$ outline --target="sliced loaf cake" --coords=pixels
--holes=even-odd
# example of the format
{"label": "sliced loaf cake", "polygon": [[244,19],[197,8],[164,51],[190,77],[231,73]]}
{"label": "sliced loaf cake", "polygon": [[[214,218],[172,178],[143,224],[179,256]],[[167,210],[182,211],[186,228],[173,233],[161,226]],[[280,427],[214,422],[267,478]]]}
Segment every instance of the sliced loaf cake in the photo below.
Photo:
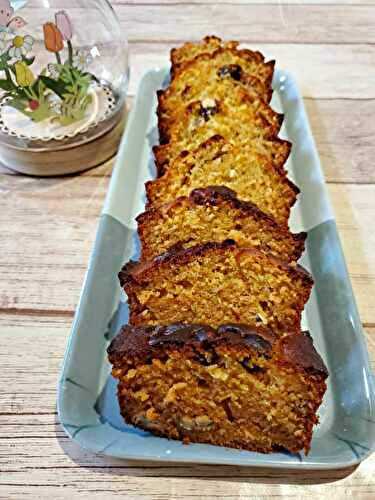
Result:
{"label": "sliced loaf cake", "polygon": [[316,413],[326,389],[327,370],[321,358],[314,348],[308,333],[292,334],[278,338],[269,330],[252,328],[242,325],[224,325],[215,330],[207,326],[174,324],[167,326],[136,327],[125,326],[111,344],[108,350],[109,359],[113,366],[112,374],[119,380],[118,395],[121,412],[126,422],[140,427],[157,435],[189,442],[206,443],[267,453],[283,449],[292,452],[309,451],[313,427],[318,421]]}
{"label": "sliced loaf cake", "polygon": [[119,275],[121,285],[127,294],[130,313],[130,323],[134,325],[146,325],[167,324],[175,322],[190,322],[207,323],[214,327],[224,323],[241,323],[268,326],[278,335],[299,330],[302,310],[309,297],[313,283],[311,276],[304,269],[297,265],[289,265],[286,261],[272,257],[258,250],[239,247],[231,240],[220,243],[209,243],[182,250],[171,250],[152,260],[144,263],[131,262],[124,266]]}
{"label": "sliced loaf cake", "polygon": [[188,196],[193,189],[208,186],[226,186],[236,192],[239,199],[254,203],[264,212],[272,216],[280,224],[287,225],[291,207],[295,203],[299,189],[287,178],[283,169],[274,167],[268,159],[255,152],[252,147],[233,146],[221,136],[214,136],[198,147],[195,151],[182,153],[167,170],[163,176],[155,180],[146,183],[146,189],[149,207],[171,202],[179,196]]}
{"label": "sliced loaf cake", "polygon": [[282,121],[282,115],[277,115],[267,106],[263,104],[259,110],[251,104],[260,103],[259,99],[250,103],[250,95],[242,89],[237,88],[231,95],[231,99],[243,98],[244,105],[229,106],[228,99],[223,101],[207,100],[194,102],[187,106],[179,119],[163,127],[161,141],[169,141],[169,143],[153,147],[158,176],[162,175],[177,156],[183,151],[190,151],[195,149],[202,143],[214,135],[220,135],[234,145],[248,148],[257,153],[265,156],[277,167],[283,166],[289,154],[291,147],[290,143],[277,137]]}
{"label": "sliced loaf cake", "polygon": [[170,85],[164,90],[158,91],[158,116],[163,124],[178,117],[181,113],[181,108],[196,100],[201,100],[209,98],[218,100],[227,99],[230,95],[233,87],[241,87],[267,103],[272,99],[272,89],[268,81],[262,80],[262,75],[257,74],[263,67],[263,63],[248,61],[239,55],[237,50],[221,49],[212,54],[203,54],[182,67],[175,75]]}
{"label": "sliced loaf cake", "polygon": [[210,54],[221,48],[230,48],[235,49],[238,47],[239,43],[235,41],[230,41],[226,42],[215,36],[206,36],[201,41],[193,42],[188,42],[177,48],[172,48],[170,55],[172,66],[171,72],[172,74],[182,65],[190,61],[201,54]]}
{"label": "sliced loaf cake", "polygon": [[179,245],[184,248],[211,241],[220,242],[231,238],[241,247],[253,247],[275,256],[279,256],[289,261],[297,261],[302,254],[307,233],[291,234],[287,228],[276,223],[272,216],[267,215],[252,203],[239,200],[235,192],[223,186],[212,186],[207,188],[194,189],[188,196],[178,198],[174,201],[146,211],[137,217],[138,227],[138,233],[141,243],[142,251],[141,260],[148,260],[164,252],[175,245]]}
{"label": "sliced loaf cake", "polygon": [[236,64],[241,57],[241,66],[246,67],[246,72],[250,73],[254,73],[254,68],[257,68],[256,77],[270,87],[272,82],[275,61],[265,62],[264,56],[258,51],[254,51],[247,49],[238,49],[239,43],[234,41],[224,42],[219,37],[209,36],[197,43],[190,42],[177,49],[172,49],[171,54],[171,60],[172,64],[171,73],[172,79],[176,76],[177,72],[182,69],[184,65],[203,54],[213,54],[218,51],[223,50],[227,52],[225,64]]}
{"label": "sliced loaf cake", "polygon": [[[218,85],[218,99],[208,98],[191,102],[186,106],[181,106],[177,115],[177,119],[165,120],[159,116],[159,126],[163,132],[160,138],[160,144],[171,142],[178,144],[193,141],[203,131],[211,128],[216,134],[225,127],[224,117],[229,116],[237,119],[237,126],[226,132],[235,138],[246,133],[240,128],[245,127],[248,140],[254,137],[276,137],[282,124],[283,115],[277,113],[254,92],[249,92],[243,88],[236,86],[230,86],[228,92],[226,92],[227,85]],[[241,127],[238,126],[241,121]]]}

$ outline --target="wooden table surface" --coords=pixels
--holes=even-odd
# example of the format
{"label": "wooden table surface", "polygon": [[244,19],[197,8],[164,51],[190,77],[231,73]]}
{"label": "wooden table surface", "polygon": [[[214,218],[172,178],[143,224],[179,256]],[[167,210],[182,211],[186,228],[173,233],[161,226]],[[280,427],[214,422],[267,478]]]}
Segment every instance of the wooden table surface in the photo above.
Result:
{"label": "wooden table surface", "polygon": [[[113,165],[112,161],[77,176],[39,179],[18,175],[0,166],[0,499],[40,498],[109,498],[116,496],[151,499],[178,498],[230,499],[239,498],[288,498],[307,499],[375,498],[375,454],[351,470],[295,473],[232,467],[140,463],[115,460],[89,453],[81,449],[65,435],[58,421],[56,410],[56,386],[60,367]],[[267,57],[276,58],[279,65],[293,73],[301,88],[327,181],[349,270],[373,363],[375,359],[375,96],[375,0],[346,0],[339,3],[321,0],[264,3],[260,0],[247,1],[237,0],[206,1],[190,0],[117,0],[112,2],[130,41],[131,61],[130,105],[142,73],[147,69],[166,64],[171,46],[211,33],[234,38],[263,51]]]}

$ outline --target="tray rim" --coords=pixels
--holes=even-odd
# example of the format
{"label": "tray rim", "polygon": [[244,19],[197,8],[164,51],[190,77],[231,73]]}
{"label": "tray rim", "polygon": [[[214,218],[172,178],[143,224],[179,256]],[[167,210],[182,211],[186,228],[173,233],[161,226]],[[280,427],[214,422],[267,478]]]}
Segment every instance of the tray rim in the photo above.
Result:
{"label": "tray rim", "polygon": [[[63,412],[64,399],[63,392],[63,384],[68,367],[72,352],[72,346],[77,335],[77,326],[84,297],[96,256],[95,250],[100,242],[100,230],[107,222],[106,218],[110,217],[121,223],[115,214],[109,213],[109,208],[113,195],[117,188],[117,182],[124,153],[128,145],[128,134],[136,122],[139,103],[142,99],[141,88],[144,81],[153,74],[164,74],[169,67],[150,69],[144,72],[138,87],[134,104],[129,114],[128,120],[122,137],[106,196],[89,260],[70,333],[67,343],[60,374],[57,391],[57,409],[60,422],[66,434],[86,450],[92,452],[97,452],[90,439],[76,439],[74,434],[63,422],[61,416]],[[195,463],[216,465],[227,465],[270,469],[299,470],[327,470],[348,468],[358,464],[370,456],[375,449],[375,441],[371,448],[361,456],[353,456],[352,460],[337,461],[333,463],[319,462],[310,463],[306,462],[298,462],[285,463],[281,461],[273,463],[267,463],[250,460],[245,465],[242,459],[234,459],[230,461],[224,457],[216,456],[214,461],[209,458],[196,457],[192,459],[151,454],[144,451],[136,453],[129,451],[120,455],[111,453],[104,450],[100,452],[107,456],[129,460],[157,462],[194,464]],[[300,110],[303,114],[312,143],[314,153],[319,161],[319,173],[324,181],[323,187],[329,208],[331,203],[322,170],[314,139],[311,133],[310,125],[298,87],[293,77],[287,71],[280,69],[276,70],[287,77],[297,89]],[[372,371],[366,340],[363,334],[363,326],[361,323],[361,331],[357,335],[357,339],[360,343],[363,359],[366,364],[366,368],[370,370],[370,385],[369,389],[372,403],[374,409],[375,403],[375,377]],[[330,219],[334,224],[337,240],[341,248],[341,242],[333,214]],[[357,310],[355,298],[351,287],[353,303]],[[350,278],[346,268],[348,282],[351,288]],[[343,256],[345,265],[346,265],[345,257]],[[200,446],[193,444],[189,446]]]}

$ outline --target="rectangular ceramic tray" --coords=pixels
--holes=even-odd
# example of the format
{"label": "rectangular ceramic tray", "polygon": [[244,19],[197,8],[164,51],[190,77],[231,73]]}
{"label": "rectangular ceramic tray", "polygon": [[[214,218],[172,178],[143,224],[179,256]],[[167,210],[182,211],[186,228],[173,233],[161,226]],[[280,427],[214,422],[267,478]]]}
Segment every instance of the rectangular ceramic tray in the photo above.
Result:
{"label": "rectangular ceramic tray", "polygon": [[293,231],[308,230],[307,248],[301,263],[313,273],[315,286],[302,321],[312,334],[316,346],[327,364],[330,373],[327,392],[320,410],[320,422],[315,430],[309,455],[281,453],[263,454],[199,444],[184,445],[180,442],[157,437],[125,424],[120,416],[116,395],[116,383],[110,374],[110,366],[106,358],[106,349],[110,341],[128,317],[126,298],[120,291],[117,274],[124,262],[139,255],[139,245],[134,217],[145,209],[144,182],[154,176],[151,149],[157,140],[156,117],[156,91],[168,80],[168,69],[149,71],[142,79],[135,104],[124,135],[101,218],[94,247],[66,353],[58,391],[58,409],[61,422],[67,434],[86,449],[112,456],[133,459],[307,469],[339,468],[356,464],[370,454],[375,442],[374,382],[358,314],[318,158],[301,98],[293,79],[283,71],[275,72],[272,106],[286,115],[281,135],[293,142],[293,152],[286,166],[290,175],[301,189],[299,200],[293,210],[290,224]]}

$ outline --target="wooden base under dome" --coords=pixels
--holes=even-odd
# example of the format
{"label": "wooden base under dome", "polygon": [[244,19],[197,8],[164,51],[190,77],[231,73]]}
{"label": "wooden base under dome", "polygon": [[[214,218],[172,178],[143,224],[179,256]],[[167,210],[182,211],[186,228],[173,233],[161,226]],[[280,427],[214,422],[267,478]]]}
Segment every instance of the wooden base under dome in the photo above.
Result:
{"label": "wooden base under dome", "polygon": [[0,134],[0,160],[7,168],[24,174],[38,176],[55,176],[75,173],[95,167],[109,159],[116,154],[125,127],[127,114],[126,108],[113,117],[110,122],[106,121],[100,124],[89,134],[82,134],[66,142],[54,141],[28,141],[25,147],[15,146],[4,134]]}

